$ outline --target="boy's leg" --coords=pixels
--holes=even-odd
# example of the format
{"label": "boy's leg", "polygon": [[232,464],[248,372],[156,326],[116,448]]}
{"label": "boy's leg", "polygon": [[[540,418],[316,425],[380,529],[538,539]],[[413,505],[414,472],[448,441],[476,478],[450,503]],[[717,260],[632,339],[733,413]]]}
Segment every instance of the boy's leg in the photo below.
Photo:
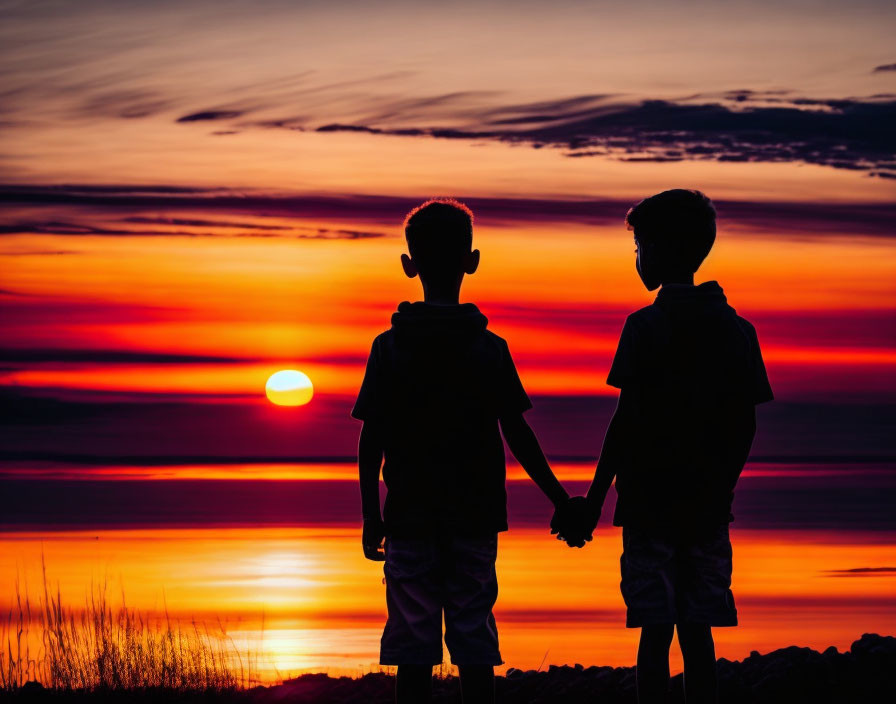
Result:
{"label": "boy's leg", "polygon": [[459,665],[459,672],[463,704],[493,704],[495,700],[495,687],[494,668],[490,665]]}
{"label": "boy's leg", "polygon": [[639,704],[660,704],[666,702],[669,686],[670,675],[669,664],[669,651],[673,637],[674,627],[672,623],[646,625],[642,627],[638,653],[636,672],[636,681]]}
{"label": "boy's leg", "polygon": [[718,701],[718,687],[712,627],[737,626],[737,613],[733,595],[730,588],[732,571],[732,552],[728,524],[700,528],[690,537],[682,551],[680,570],[681,575],[678,638],[683,656],[686,701],[690,704],[707,702],[713,704]]}
{"label": "boy's leg", "polygon": [[675,560],[677,546],[673,536],[660,532],[625,525],[623,529],[623,553],[620,559],[622,594],[627,607],[626,626],[630,628],[641,627],[641,632],[636,671],[639,704],[651,704],[666,701],[669,685],[669,651],[674,633],[674,624],[677,619],[676,596],[675,592],[677,571]]}
{"label": "boy's leg", "polygon": [[432,689],[432,667],[424,665],[400,665],[397,669],[395,692],[395,698],[396,704],[408,704],[423,703],[431,701]]}
{"label": "boy's leg", "polygon": [[498,591],[495,563],[497,552],[497,535],[479,538],[454,538],[449,541],[444,554],[445,582],[445,641],[451,654],[452,661],[459,669],[464,704],[491,704],[495,701],[494,666],[502,663],[498,645],[497,627],[492,611]]}
{"label": "boy's leg", "polygon": [[715,652],[711,628],[708,624],[684,623],[678,625],[678,640],[681,648],[684,664],[684,684],[687,704],[716,704],[718,700],[718,690]]}
{"label": "boy's leg", "polygon": [[403,539],[387,538],[385,547],[386,559],[384,568],[388,617],[381,642],[380,664],[398,666],[395,687],[395,699],[400,704],[411,704],[430,701],[432,688],[432,666],[442,661],[440,583],[433,541],[422,539]]}

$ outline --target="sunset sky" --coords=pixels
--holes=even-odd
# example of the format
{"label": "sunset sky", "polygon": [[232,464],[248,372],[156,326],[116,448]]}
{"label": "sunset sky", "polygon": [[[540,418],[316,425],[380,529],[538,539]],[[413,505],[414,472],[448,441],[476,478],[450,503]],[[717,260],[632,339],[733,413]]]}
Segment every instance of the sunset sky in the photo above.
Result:
{"label": "sunset sky", "polygon": [[[350,456],[356,429],[346,415],[371,338],[386,326],[397,301],[419,297],[418,285],[400,274],[401,220],[408,209],[430,195],[456,195],[473,206],[483,266],[463,289],[508,340],[531,395],[579,398],[568,414],[600,413],[607,367],[625,314],[651,301],[634,275],[631,236],[621,224],[627,208],[646,195],[673,186],[700,187],[716,200],[721,219],[718,245],[698,276],[720,279],[736,309],[756,323],[777,395],[783,423],[790,403],[816,403],[819,437],[758,438],[761,454],[883,454],[873,427],[861,422],[862,437],[834,443],[829,403],[887,404],[896,388],[894,214],[896,80],[890,41],[895,11],[890,3],[602,3],[599,8],[580,3],[389,3],[373,12],[360,3],[12,3],[0,9],[2,185],[0,319],[3,393],[11,402],[4,446],[9,458],[55,455]],[[317,390],[313,409],[268,409],[262,389],[272,371],[296,367],[309,374]],[[601,432],[597,421],[568,448],[544,437],[553,454],[595,455]]]}
{"label": "sunset sky", "polygon": [[[893,497],[896,413],[896,138],[896,4],[882,0],[711,2],[385,2],[102,2],[0,2],[0,469],[13,489],[23,480],[350,479],[359,426],[348,416],[373,336],[385,329],[398,301],[420,299],[419,284],[401,274],[402,218],[427,196],[457,196],[475,211],[474,245],[482,250],[482,266],[463,286],[462,300],[476,302],[510,347],[535,408],[528,416],[562,479],[586,479],[616,399],[606,375],[625,316],[652,301],[635,274],[632,236],[622,222],[628,208],[647,195],[672,187],[700,188],[713,198],[719,214],[718,243],[696,278],[720,280],[733,306],[756,325],[777,401],[761,408],[754,462],[878,463],[874,472],[856,472],[851,488]],[[314,383],[314,398],[304,407],[276,407],[265,398],[265,381],[280,369],[301,369]],[[890,546],[896,526],[871,505],[850,529],[887,534],[857,542],[887,547],[855,552],[856,568],[896,559]],[[815,465],[802,470],[822,508],[843,495],[843,485]],[[102,516],[66,509],[58,522],[69,528],[104,523]],[[0,526],[50,524],[17,509]],[[352,503],[320,522],[351,525]],[[770,497],[777,484],[766,480],[749,496]],[[757,507],[748,525],[763,528]]]}

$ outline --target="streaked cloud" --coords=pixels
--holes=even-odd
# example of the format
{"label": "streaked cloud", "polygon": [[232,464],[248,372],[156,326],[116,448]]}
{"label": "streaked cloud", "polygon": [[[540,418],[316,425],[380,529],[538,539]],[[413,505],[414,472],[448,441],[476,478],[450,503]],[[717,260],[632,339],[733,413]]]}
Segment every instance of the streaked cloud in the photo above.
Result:
{"label": "streaked cloud", "polygon": [[[92,236],[125,237],[187,237],[191,238],[212,237],[316,239],[323,240],[353,240],[385,237],[386,233],[367,230],[332,228],[296,224],[289,226],[239,222],[215,221],[191,218],[168,218],[133,216],[111,221],[112,225],[92,223],[83,220],[77,221],[44,220],[16,221],[0,225],[0,235],[51,235],[71,237]],[[75,252],[59,250],[0,251],[0,256],[13,256],[51,254],[67,254]],[[115,222],[149,227],[130,227],[114,226]]]}
{"label": "streaked cloud", "polygon": [[256,229],[276,231],[288,230],[289,227],[273,225],[262,225],[257,223],[243,222],[235,222],[223,220],[210,220],[179,218],[132,216],[130,217],[122,218],[122,222],[140,224],[197,227],[205,227],[212,228],[221,227],[247,229]]}
{"label": "streaked cloud", "polygon": [[[0,256],[10,257],[21,256],[52,256],[76,254],[78,253],[73,250],[17,250],[13,251],[7,251],[0,253]],[[3,231],[3,226],[0,226],[0,235]]]}
{"label": "streaked cloud", "polygon": [[51,362],[58,363],[127,364],[216,364],[255,361],[254,359],[217,355],[182,354],[133,350],[42,348],[0,348],[0,363],[26,364]]}
{"label": "streaked cloud", "polygon": [[419,136],[448,139],[486,139],[565,149],[569,157],[597,156],[625,161],[669,161],[702,160],[756,162],[798,162],[865,171],[873,175],[896,175],[896,143],[888,126],[896,120],[896,99],[888,98],[824,100],[744,90],[725,93],[720,99],[648,100],[625,104],[609,96],[582,96],[553,101],[486,109],[463,128],[438,127],[439,115],[432,115],[429,123],[395,128],[375,122],[329,123],[315,128],[320,132],[363,132],[376,135]]}
{"label": "streaked cloud", "polygon": [[828,570],[827,573],[829,576],[842,577],[856,577],[879,576],[896,576],[896,567],[861,567],[857,568]]}
{"label": "streaked cloud", "polygon": [[187,122],[210,121],[234,119],[244,114],[244,111],[230,110],[208,110],[189,114],[177,118],[176,122]]}
{"label": "streaked cloud", "polygon": [[[407,212],[421,202],[419,198],[361,194],[328,195],[268,193],[250,190],[207,189],[177,186],[135,186],[32,185],[0,184],[0,203],[7,204],[7,221],[14,216],[15,207],[70,206],[79,220],[22,220],[0,225],[0,234],[35,233],[64,235],[153,236],[214,236],[210,229],[238,229],[249,223],[241,237],[266,236],[320,239],[357,239],[388,236],[381,230],[311,227],[301,223],[264,223],[264,219],[231,221],[220,219],[221,215],[270,217],[393,226],[397,229]],[[889,238],[896,236],[891,224],[896,218],[896,204],[884,203],[790,202],[764,202],[715,199],[722,227],[749,227],[754,233],[793,237],[816,237],[848,235]],[[512,226],[524,223],[551,223],[620,224],[634,201],[617,199],[494,197],[467,197],[455,194],[473,208],[478,222],[496,226]],[[121,223],[150,226],[146,228],[124,228]],[[123,209],[135,214],[121,218]],[[171,214],[159,217],[159,210]],[[172,231],[161,226],[181,228]],[[218,218],[200,217],[215,214]]]}
{"label": "streaked cloud", "polygon": [[124,89],[100,90],[90,94],[77,106],[76,111],[85,116],[94,118],[103,117],[129,119],[139,119],[153,116],[171,109],[175,102],[171,97],[166,96],[157,90],[143,89]]}

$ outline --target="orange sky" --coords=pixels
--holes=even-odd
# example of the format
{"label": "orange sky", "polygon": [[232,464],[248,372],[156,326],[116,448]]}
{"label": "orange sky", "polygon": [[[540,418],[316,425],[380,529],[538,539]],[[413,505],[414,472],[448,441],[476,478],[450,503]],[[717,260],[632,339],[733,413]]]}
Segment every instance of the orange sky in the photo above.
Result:
{"label": "orange sky", "polygon": [[[397,263],[404,246],[396,222],[375,225],[388,236],[357,240],[302,240],[230,237],[216,230],[213,237],[133,236],[8,235],[0,241],[0,254],[15,264],[4,271],[3,284],[17,295],[5,297],[7,343],[22,349],[46,348],[161,351],[172,354],[233,357],[230,363],[154,364],[37,363],[2,373],[5,383],[25,386],[146,392],[255,394],[277,368],[299,366],[325,393],[352,394],[356,388],[369,340],[388,324],[388,315],[399,300],[419,298],[418,283],[404,278]],[[625,313],[651,301],[634,274],[631,236],[621,227],[576,224],[493,226],[485,217],[476,230],[476,245],[484,251],[481,270],[466,283],[462,298],[478,302],[496,330],[509,340],[530,393],[612,393],[603,383]],[[895,271],[888,240],[832,234],[811,241],[726,227],[723,220],[718,245],[699,275],[721,280],[734,307],[756,322],[773,379],[795,393],[818,383],[812,369],[827,375],[831,390],[837,390],[837,372],[844,367],[863,370],[873,386],[892,378],[896,357],[889,331],[869,329],[872,338],[850,342],[808,334],[800,312],[825,313],[835,318],[891,311]],[[791,334],[763,330],[762,315],[790,314]],[[268,227],[311,227],[302,221],[278,219]],[[313,226],[338,231],[354,224],[316,221]],[[580,312],[580,318],[557,319],[558,310]],[[601,311],[609,317],[604,325],[587,319]],[[199,217],[189,213],[176,213],[178,218]]]}
{"label": "orange sky", "polygon": [[[892,254],[896,211],[896,75],[892,45],[896,5],[880,0],[823,3],[809,11],[802,0],[757,0],[751,3],[533,2],[384,3],[374,10],[358,2],[90,2],[6,3],[0,10],[0,481],[19,491],[32,478],[94,500],[111,479],[109,511],[127,491],[200,481],[208,493],[223,480],[272,479],[343,480],[351,476],[359,426],[347,416],[373,336],[386,328],[398,301],[420,298],[419,283],[401,275],[402,220],[408,209],[435,194],[460,197],[474,209],[482,266],[463,286],[462,300],[476,302],[508,343],[535,408],[527,415],[563,480],[587,479],[615,399],[605,377],[626,315],[652,301],[635,274],[632,235],[622,224],[627,209],[645,196],[672,187],[702,188],[715,202],[720,216],[717,244],[696,279],[718,279],[736,310],[756,325],[777,402],[764,405],[747,481],[768,480],[749,499],[754,522],[736,533],[735,586],[745,626],[719,635],[719,655],[734,657],[789,644],[845,647],[864,631],[893,632],[891,525],[879,509],[890,495],[896,378],[896,260]],[[197,525],[136,530],[49,501],[14,532],[0,533],[0,609],[7,608],[19,566],[32,577],[42,549],[52,576],[77,601],[92,576],[120,580],[133,604],[157,612],[163,596],[180,617],[222,615],[237,637],[258,641],[258,614],[268,613],[264,648],[279,670],[367,667],[373,660],[384,605],[378,567],[362,560],[349,520],[315,527],[203,527],[230,521],[226,507],[196,501]],[[508,665],[535,668],[550,648],[549,663],[631,664],[635,634],[622,628],[615,529],[582,554],[563,549],[525,524],[502,540],[499,617]],[[303,370],[316,386],[312,403],[298,408],[272,406],[263,396],[266,378],[284,367]],[[559,594],[542,582],[547,562],[570,574],[569,591]],[[63,513],[86,531],[54,530]],[[770,457],[793,462],[793,473],[769,468]],[[799,532],[786,518],[809,516]],[[839,570],[876,569],[861,578]],[[510,508],[534,511],[528,499]]]}
{"label": "orange sky", "polygon": [[[836,2],[807,14],[799,1],[725,7],[703,0],[683,11],[645,2],[604,4],[598,9],[567,2],[513,8],[460,2],[449,12],[424,4],[388,3],[373,13],[351,3],[160,3],[150,8],[98,1],[72,7],[28,4],[1,9],[0,45],[8,55],[0,83],[7,92],[2,123],[4,215],[0,219],[0,328],[7,347],[44,353],[0,372],[0,383],[19,388],[210,394],[259,394],[268,375],[283,365],[303,368],[324,394],[353,394],[370,337],[385,327],[397,301],[419,297],[418,285],[400,275],[401,219],[409,207],[432,194],[468,198],[477,212],[476,245],[483,250],[482,268],[464,287],[463,298],[480,303],[495,329],[508,339],[529,390],[536,394],[609,393],[602,381],[625,313],[651,301],[634,276],[631,236],[621,225],[626,209],[646,195],[677,185],[703,189],[719,204],[719,242],[698,277],[722,282],[734,307],[757,323],[774,382],[785,395],[894,388],[894,377],[893,146],[886,131],[896,73],[889,70],[891,4],[864,0],[846,12]],[[117,351],[234,358],[215,363],[96,363],[47,359],[47,350]],[[853,345],[824,333],[853,318],[865,331]],[[789,316],[791,324],[762,329],[767,315]],[[805,324],[805,312],[830,315]]]}

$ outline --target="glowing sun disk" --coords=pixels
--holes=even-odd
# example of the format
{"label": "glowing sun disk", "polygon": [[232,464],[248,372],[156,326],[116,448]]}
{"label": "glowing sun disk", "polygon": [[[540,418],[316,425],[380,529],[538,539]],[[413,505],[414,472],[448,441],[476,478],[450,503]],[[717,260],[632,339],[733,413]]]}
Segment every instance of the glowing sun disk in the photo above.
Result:
{"label": "glowing sun disk", "polygon": [[266,383],[265,390],[267,398],[274,404],[284,406],[298,406],[307,404],[313,396],[313,386],[309,377],[302,372],[295,370],[281,370],[271,375]]}

